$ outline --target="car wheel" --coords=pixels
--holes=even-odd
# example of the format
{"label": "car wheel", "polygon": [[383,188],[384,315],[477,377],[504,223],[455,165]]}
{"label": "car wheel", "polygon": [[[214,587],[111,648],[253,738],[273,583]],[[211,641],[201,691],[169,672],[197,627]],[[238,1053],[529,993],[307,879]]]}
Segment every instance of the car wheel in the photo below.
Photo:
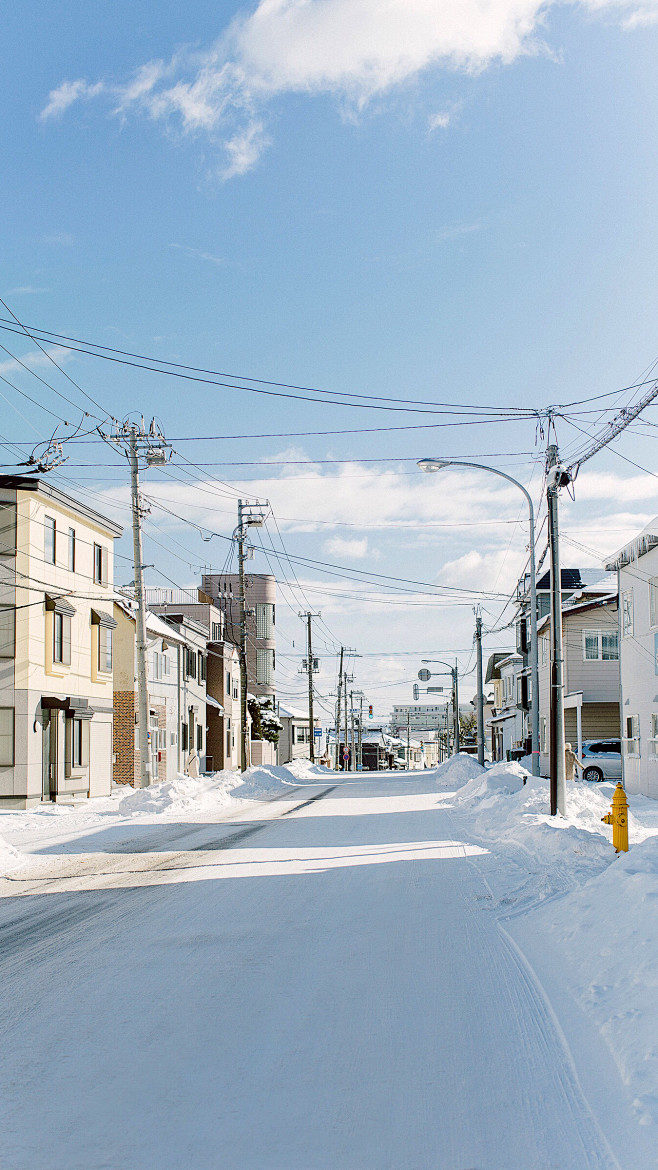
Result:
{"label": "car wheel", "polygon": [[600,782],[604,780],[603,773],[600,768],[593,766],[589,766],[584,769],[583,778],[585,781],[596,782]]}

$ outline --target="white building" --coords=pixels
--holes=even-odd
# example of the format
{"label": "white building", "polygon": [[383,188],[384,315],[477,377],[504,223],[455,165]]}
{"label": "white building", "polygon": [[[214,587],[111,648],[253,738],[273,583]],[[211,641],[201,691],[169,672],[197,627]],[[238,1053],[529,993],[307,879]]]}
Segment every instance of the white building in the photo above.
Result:
{"label": "white building", "polygon": [[[279,737],[277,759],[279,764],[285,764],[297,759],[308,759],[310,754],[311,731],[308,710],[306,712],[279,704],[278,711],[278,716],[282,725]],[[316,736],[314,747],[315,760],[319,760],[321,753],[321,736]],[[320,720],[315,717],[314,722],[315,728],[320,729]]]}
{"label": "white building", "polygon": [[490,730],[492,759],[496,761],[509,760],[512,752],[524,750],[524,716],[519,704],[521,697],[521,680],[525,677],[523,657],[515,652],[504,653],[498,652],[491,655],[488,662],[485,682],[494,686],[494,704],[491,716],[485,726]]}
{"label": "white building", "polygon": [[658,799],[658,517],[647,528],[606,563],[606,570],[616,570],[619,594],[620,697],[623,782],[628,791]]}

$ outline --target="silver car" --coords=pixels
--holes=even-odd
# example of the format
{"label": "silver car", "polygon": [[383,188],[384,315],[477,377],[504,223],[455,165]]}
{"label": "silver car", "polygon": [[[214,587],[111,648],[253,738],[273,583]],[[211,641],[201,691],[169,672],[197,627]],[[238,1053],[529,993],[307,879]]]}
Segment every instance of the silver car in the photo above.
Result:
{"label": "silver car", "polygon": [[621,739],[601,739],[599,740],[585,740],[582,745],[582,762],[584,766],[582,777],[585,781],[621,780]]}

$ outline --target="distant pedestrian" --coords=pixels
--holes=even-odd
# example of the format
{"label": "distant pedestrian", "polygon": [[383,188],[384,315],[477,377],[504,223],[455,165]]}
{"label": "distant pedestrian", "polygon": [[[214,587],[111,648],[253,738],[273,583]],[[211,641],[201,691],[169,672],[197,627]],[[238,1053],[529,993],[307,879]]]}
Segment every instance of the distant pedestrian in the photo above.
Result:
{"label": "distant pedestrian", "polygon": [[574,781],[575,777],[575,771],[576,767],[584,770],[584,765],[573,750],[570,743],[565,743],[565,779],[568,781]]}

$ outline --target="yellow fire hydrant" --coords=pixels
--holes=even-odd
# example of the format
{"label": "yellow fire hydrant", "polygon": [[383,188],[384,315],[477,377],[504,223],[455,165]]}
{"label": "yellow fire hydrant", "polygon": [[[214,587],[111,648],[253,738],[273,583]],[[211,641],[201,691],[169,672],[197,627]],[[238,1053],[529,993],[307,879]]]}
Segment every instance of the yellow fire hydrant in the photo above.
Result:
{"label": "yellow fire hydrant", "polygon": [[628,803],[625,791],[620,780],[613,793],[612,802],[612,811],[601,818],[602,822],[613,825],[613,846],[617,852],[629,850],[628,836]]}

